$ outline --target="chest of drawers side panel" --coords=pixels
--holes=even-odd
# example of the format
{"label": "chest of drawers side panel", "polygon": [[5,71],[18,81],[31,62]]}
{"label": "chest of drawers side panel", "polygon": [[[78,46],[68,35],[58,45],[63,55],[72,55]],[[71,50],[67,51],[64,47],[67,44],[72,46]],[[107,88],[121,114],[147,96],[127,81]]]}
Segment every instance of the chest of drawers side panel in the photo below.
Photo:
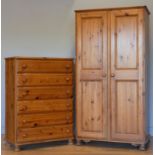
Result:
{"label": "chest of drawers side panel", "polygon": [[16,94],[15,90],[16,71],[16,64],[15,59],[6,59],[5,64],[6,71],[5,74],[6,78],[5,85],[6,103],[5,112],[6,110],[5,121],[5,132],[6,140],[11,143],[15,143],[16,141],[16,120],[15,122],[16,114],[15,110],[16,108],[16,97],[15,99]]}

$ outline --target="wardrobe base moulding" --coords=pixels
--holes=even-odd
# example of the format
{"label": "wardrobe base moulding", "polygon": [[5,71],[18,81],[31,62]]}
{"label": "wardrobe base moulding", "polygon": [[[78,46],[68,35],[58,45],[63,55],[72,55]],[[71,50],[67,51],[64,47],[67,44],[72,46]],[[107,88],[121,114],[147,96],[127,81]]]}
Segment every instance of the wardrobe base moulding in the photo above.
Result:
{"label": "wardrobe base moulding", "polygon": [[145,151],[146,150],[148,145],[149,145],[150,141],[149,135],[148,137],[145,141],[144,143],[138,142],[133,142],[119,141],[115,141],[101,140],[93,139],[92,138],[90,139],[85,138],[87,139],[82,138],[80,139],[81,138],[76,139],[76,145],[78,146],[82,145],[82,141],[83,142],[86,144],[94,141],[103,142],[108,142],[119,143],[123,143],[130,144],[134,147],[142,151]]}

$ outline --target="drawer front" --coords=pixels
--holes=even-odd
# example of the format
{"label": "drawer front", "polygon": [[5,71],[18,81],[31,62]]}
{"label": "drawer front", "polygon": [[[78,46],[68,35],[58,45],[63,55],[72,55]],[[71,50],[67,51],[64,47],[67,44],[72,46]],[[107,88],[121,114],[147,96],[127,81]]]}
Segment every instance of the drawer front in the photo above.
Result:
{"label": "drawer front", "polygon": [[17,142],[22,142],[20,143],[38,141],[44,140],[61,139],[61,138],[63,139],[73,137],[73,128],[72,124],[70,125],[60,125],[48,127],[29,128],[21,129],[23,128],[19,129],[18,128],[17,138]]}
{"label": "drawer front", "polygon": [[35,100],[42,99],[49,99],[66,98],[71,98],[73,96],[72,87],[73,86],[54,86],[50,87],[18,87],[18,93],[17,91],[18,96],[18,100],[32,100],[37,99]]}
{"label": "drawer front", "polygon": [[36,100],[18,101],[17,104],[17,112],[18,114],[31,113],[44,112],[48,112],[65,111],[69,111],[73,109],[73,99],[54,99],[52,100]]}
{"label": "drawer front", "polygon": [[73,117],[73,113],[71,112],[58,112],[56,113],[40,114],[28,114],[18,115],[18,126],[19,128],[34,127],[48,126],[53,125],[64,124],[68,124],[72,123]]}
{"label": "drawer front", "polygon": [[72,72],[73,62],[74,61],[68,60],[47,60],[43,59],[45,60],[37,59],[39,60],[17,60],[17,72],[20,73],[20,72],[23,73],[70,73]]}
{"label": "drawer front", "polygon": [[44,73],[46,74],[35,73],[37,74],[33,73],[26,73],[22,74],[18,74],[17,83],[18,86],[42,86],[59,85],[72,85],[72,74],[54,74],[48,73],[49,74]]}

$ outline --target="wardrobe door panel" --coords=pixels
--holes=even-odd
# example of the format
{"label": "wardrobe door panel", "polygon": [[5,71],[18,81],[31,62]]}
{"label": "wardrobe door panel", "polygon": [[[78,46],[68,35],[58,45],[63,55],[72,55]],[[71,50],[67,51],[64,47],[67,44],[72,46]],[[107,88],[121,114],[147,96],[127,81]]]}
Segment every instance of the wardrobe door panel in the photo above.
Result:
{"label": "wardrobe door panel", "polygon": [[138,96],[137,98],[138,92],[138,85],[137,81],[121,81],[117,80],[116,85],[116,107],[115,112],[116,110],[116,115],[117,117],[115,118],[117,123],[116,124],[116,131],[119,133],[136,134],[138,133],[138,127],[137,129],[138,119],[138,115],[137,117],[139,105],[138,104]]}
{"label": "wardrobe door panel", "polygon": [[102,69],[102,18],[98,17],[86,18],[82,19],[82,36],[83,40],[82,40],[84,44],[82,44],[82,68],[85,69]]}
{"label": "wardrobe door panel", "polygon": [[107,13],[103,11],[101,12],[97,12],[81,13],[77,14],[77,45],[76,68],[76,106],[77,112],[76,116],[77,122],[77,137],[82,139],[106,139],[107,137]]}
{"label": "wardrobe door panel", "polygon": [[116,65],[117,69],[125,69],[125,68],[129,69],[133,69],[137,68],[137,58],[138,54],[137,49],[137,34],[138,28],[137,21],[138,17],[135,15],[127,17],[125,16],[116,17],[116,32],[117,34],[116,43],[117,41],[116,46]]}
{"label": "wardrobe door panel", "polygon": [[111,128],[111,138],[113,141],[117,141],[134,142],[139,141],[144,139],[144,117],[143,113],[144,109],[143,110],[144,105],[143,96],[143,90],[142,86],[143,72],[142,68],[143,64],[142,59],[143,61],[143,53],[142,46],[143,42],[142,37],[143,33],[142,24],[143,20],[142,15],[142,10],[133,9],[131,10],[111,11],[111,70],[110,91],[111,107],[110,105],[111,120],[110,124]]}
{"label": "wardrobe door panel", "polygon": [[102,82],[98,81],[85,81],[87,82],[82,82],[82,103],[81,101],[82,107],[82,128],[84,131],[93,132],[102,132],[103,124],[102,112],[103,106],[103,95],[102,86]]}

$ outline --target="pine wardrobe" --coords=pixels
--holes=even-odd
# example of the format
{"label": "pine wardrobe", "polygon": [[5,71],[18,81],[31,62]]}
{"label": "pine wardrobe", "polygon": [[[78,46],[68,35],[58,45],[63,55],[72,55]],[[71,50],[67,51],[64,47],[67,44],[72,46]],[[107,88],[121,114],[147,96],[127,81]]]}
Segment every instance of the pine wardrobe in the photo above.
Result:
{"label": "pine wardrobe", "polygon": [[148,53],[148,38],[147,34],[148,24],[148,18],[149,12],[146,7],[141,7],[104,9],[92,10],[77,10],[76,13],[76,115],[77,141],[80,142],[81,140],[86,141],[92,140],[114,142],[129,143],[135,146],[140,146],[139,148],[143,150],[148,141],[147,130],[147,122],[146,118],[147,114],[146,91],[146,60]]}

